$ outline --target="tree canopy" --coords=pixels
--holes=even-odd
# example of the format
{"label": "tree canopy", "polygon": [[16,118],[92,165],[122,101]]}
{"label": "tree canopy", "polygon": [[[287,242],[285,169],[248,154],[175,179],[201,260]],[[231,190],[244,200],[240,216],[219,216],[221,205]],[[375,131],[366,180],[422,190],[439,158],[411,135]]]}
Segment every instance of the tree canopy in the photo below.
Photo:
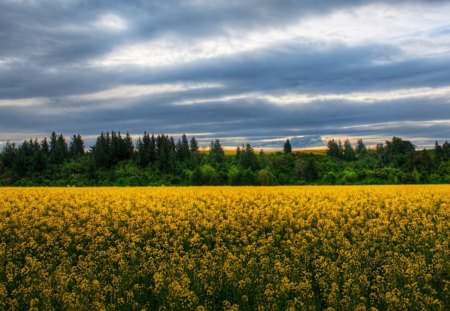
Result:
{"label": "tree canopy", "polygon": [[284,144],[282,151],[276,152],[255,152],[254,148],[248,143],[237,147],[234,154],[226,153],[219,139],[212,140],[206,152],[201,151],[197,139],[183,134],[178,138],[163,134],[150,134],[146,132],[134,142],[131,135],[113,131],[100,133],[91,149],[87,149],[81,134],[72,135],[68,144],[64,135],[52,132],[49,138],[26,140],[19,144],[7,141],[0,153],[0,185],[52,185],[56,186],[67,185],[86,186],[105,185],[132,186],[143,185],[274,185],[331,184],[384,184],[407,183],[450,183],[450,144],[446,141],[441,145],[437,140],[432,150],[417,150],[411,142],[398,137],[368,149],[360,138],[353,147],[348,138],[343,142],[332,139],[327,142],[326,151],[321,154],[302,151],[293,153],[289,138]]}

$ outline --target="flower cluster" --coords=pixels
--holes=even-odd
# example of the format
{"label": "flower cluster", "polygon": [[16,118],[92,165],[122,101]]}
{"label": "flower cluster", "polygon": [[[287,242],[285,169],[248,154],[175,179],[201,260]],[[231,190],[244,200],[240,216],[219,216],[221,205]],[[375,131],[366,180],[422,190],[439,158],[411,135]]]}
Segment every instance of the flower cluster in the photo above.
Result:
{"label": "flower cluster", "polygon": [[0,309],[63,310],[214,310],[323,310],[404,310],[427,309],[443,310],[448,307],[450,283],[449,223],[450,219],[450,186],[357,186],[353,187],[260,187],[143,188],[0,188]]}

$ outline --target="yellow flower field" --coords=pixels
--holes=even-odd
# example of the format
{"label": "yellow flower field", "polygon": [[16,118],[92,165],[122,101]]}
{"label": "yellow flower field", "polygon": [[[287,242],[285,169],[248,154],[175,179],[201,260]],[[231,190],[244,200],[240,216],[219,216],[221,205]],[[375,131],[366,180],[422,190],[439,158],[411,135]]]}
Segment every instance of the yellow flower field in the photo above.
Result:
{"label": "yellow flower field", "polygon": [[449,224],[450,210],[450,186],[351,186],[347,187],[265,187],[139,188],[0,188],[0,309],[31,310],[218,310],[324,310],[362,310],[371,308],[382,310],[448,310],[450,282]]}

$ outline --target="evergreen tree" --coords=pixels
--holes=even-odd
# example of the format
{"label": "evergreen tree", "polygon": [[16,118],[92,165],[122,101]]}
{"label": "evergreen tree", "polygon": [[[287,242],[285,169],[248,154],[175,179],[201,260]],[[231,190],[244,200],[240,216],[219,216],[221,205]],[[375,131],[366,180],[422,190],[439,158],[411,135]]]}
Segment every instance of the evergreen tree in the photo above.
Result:
{"label": "evergreen tree", "polygon": [[219,139],[215,139],[217,140],[212,141],[210,147],[209,153],[208,156],[208,160],[213,166],[217,168],[223,166],[223,165],[225,161],[225,156],[224,151],[220,143]]}
{"label": "evergreen tree", "polygon": [[449,160],[450,158],[450,145],[446,140],[445,142],[442,146],[442,160],[445,161]]}
{"label": "evergreen tree", "polygon": [[158,167],[160,171],[164,174],[166,174],[172,171],[174,167],[175,153],[175,144],[172,136],[170,139],[167,135],[158,135],[156,138],[156,145],[157,157]]}
{"label": "evergreen tree", "polygon": [[240,165],[241,161],[241,150],[240,146],[237,146],[235,157],[235,163],[238,165]]}
{"label": "evergreen tree", "polygon": [[74,135],[72,136],[69,148],[69,153],[71,156],[72,157],[80,157],[84,155],[84,142],[79,133],[78,135]]}
{"label": "evergreen tree", "polygon": [[384,145],[382,143],[378,143],[377,145],[376,143],[375,151],[374,153],[376,157],[378,160],[382,160],[384,158],[385,150]]}
{"label": "evergreen tree", "polygon": [[242,151],[240,164],[243,169],[259,170],[259,165],[258,160],[255,154],[253,149],[250,144],[246,144],[245,149]]}
{"label": "evergreen tree", "polygon": [[[35,138],[33,149],[34,149],[33,153],[32,164],[33,171],[38,172],[43,172],[47,167],[47,152],[43,150],[42,145],[46,145],[42,141],[40,145],[36,138]],[[48,148],[48,143],[47,146]]]}
{"label": "evergreen tree", "polygon": [[283,152],[286,154],[291,154],[292,152],[292,147],[289,139],[287,139],[285,143],[283,148]]}
{"label": "evergreen tree", "polygon": [[143,168],[147,166],[150,162],[149,156],[150,157],[149,151],[150,145],[150,137],[148,133],[144,132],[142,139],[139,136],[137,143],[137,160],[139,165]]}
{"label": "evergreen tree", "polygon": [[67,144],[62,134],[58,135],[54,132],[53,131],[50,140],[50,159],[51,163],[56,164],[60,164],[64,162],[68,157],[69,153]]}
{"label": "evergreen tree", "polygon": [[344,159],[344,148],[340,140],[338,142],[338,158],[342,159],[343,157]]}
{"label": "evergreen tree", "polygon": [[110,155],[110,140],[111,142],[108,132],[106,135],[103,131],[100,136],[97,139],[95,144],[92,148],[91,151],[92,161],[95,167],[98,168],[110,168],[112,164],[112,163]]}
{"label": "evergreen tree", "polygon": [[3,149],[3,153],[2,160],[3,166],[7,168],[12,168],[13,166],[15,155],[16,157],[17,150],[16,146],[14,142],[12,143],[8,140],[5,145]]}
{"label": "evergreen tree", "polygon": [[339,146],[337,142],[333,139],[332,139],[327,142],[327,153],[326,151],[327,156],[334,158],[339,158]]}
{"label": "evergreen tree", "polygon": [[439,145],[438,141],[435,142],[434,153],[434,159],[436,164],[438,165],[442,161],[443,157],[443,148]]}
{"label": "evergreen tree", "polygon": [[124,140],[122,146],[123,144],[123,149],[122,147],[123,153],[123,159],[126,160],[130,159],[132,157],[134,150],[134,146],[133,141],[131,135],[127,132]]}
{"label": "evergreen tree", "polygon": [[151,137],[150,136],[149,153],[149,160],[151,164],[156,162],[157,158],[157,154],[156,139],[153,133]]}
{"label": "evergreen tree", "polygon": [[185,134],[183,134],[181,139],[179,139],[177,143],[176,152],[177,160],[183,163],[185,163],[189,161],[190,159],[190,149],[188,140]]}
{"label": "evergreen tree", "polygon": [[192,167],[196,167],[199,165],[200,161],[200,156],[199,147],[196,139],[194,138],[196,137],[192,137],[190,141],[190,146],[191,163]]}
{"label": "evergreen tree", "polygon": [[357,144],[355,149],[355,153],[358,158],[361,158],[367,155],[367,149],[362,139],[358,139]]}
{"label": "evergreen tree", "polygon": [[57,159],[56,153],[57,155],[57,146],[58,138],[55,132],[53,131],[50,137],[49,152],[50,159],[51,163],[55,163],[57,162],[56,157]]}
{"label": "evergreen tree", "polygon": [[193,153],[198,153],[199,151],[199,147],[197,142],[195,138],[196,137],[192,137],[190,143],[190,151],[193,155]]}
{"label": "evergreen tree", "polygon": [[347,138],[344,143],[343,155],[344,159],[348,161],[352,161],[355,160],[355,151],[354,151],[350,142]]}
{"label": "evergreen tree", "polygon": [[18,176],[22,177],[26,175],[27,173],[27,169],[29,168],[29,164],[27,160],[27,154],[28,144],[25,140],[17,150],[17,152],[14,158],[13,167],[13,172],[15,172]]}
{"label": "evergreen tree", "polygon": [[154,164],[156,161],[156,140],[153,134],[152,134],[151,138],[150,135],[146,132],[145,131],[143,137],[138,139],[137,146],[137,156],[138,164],[142,167],[146,167],[150,164]]}
{"label": "evergreen tree", "polygon": [[46,136],[41,142],[41,152],[46,156],[48,156],[50,153],[50,147]]}

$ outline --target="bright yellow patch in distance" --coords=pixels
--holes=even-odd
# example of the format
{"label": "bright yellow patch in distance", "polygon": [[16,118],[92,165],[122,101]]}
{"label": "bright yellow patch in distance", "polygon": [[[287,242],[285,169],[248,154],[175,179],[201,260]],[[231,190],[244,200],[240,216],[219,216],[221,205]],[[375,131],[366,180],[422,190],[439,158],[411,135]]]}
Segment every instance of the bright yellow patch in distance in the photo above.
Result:
{"label": "bright yellow patch in distance", "polygon": [[0,188],[0,309],[127,310],[181,309],[272,310],[347,310],[376,308],[381,310],[445,309],[449,299],[449,245],[450,185],[434,186],[268,187],[134,188]]}

